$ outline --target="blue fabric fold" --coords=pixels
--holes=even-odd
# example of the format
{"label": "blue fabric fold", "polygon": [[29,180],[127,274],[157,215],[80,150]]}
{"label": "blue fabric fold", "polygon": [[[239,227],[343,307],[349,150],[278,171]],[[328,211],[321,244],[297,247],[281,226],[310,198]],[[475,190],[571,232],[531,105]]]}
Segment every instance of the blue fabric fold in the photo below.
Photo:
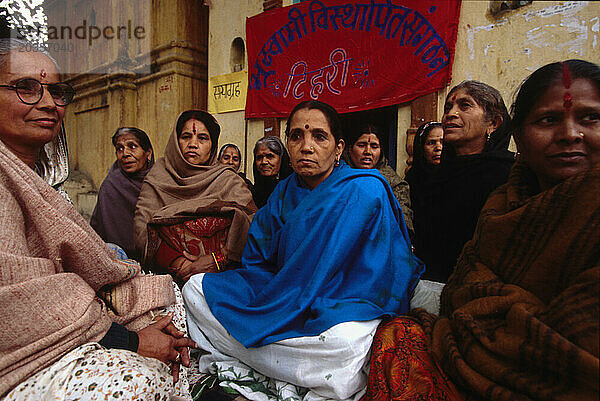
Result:
{"label": "blue fabric fold", "polygon": [[423,263],[414,256],[400,207],[387,181],[377,170],[353,169],[342,162],[324,181],[311,191],[295,173],[279,183],[265,206],[257,212],[251,225],[242,259],[243,268],[216,274],[205,274],[203,281],[203,291],[212,313],[231,335],[246,347],[257,347],[289,338],[317,335],[337,324],[349,321],[364,321],[385,317],[392,317],[408,311],[410,296],[423,270]]}

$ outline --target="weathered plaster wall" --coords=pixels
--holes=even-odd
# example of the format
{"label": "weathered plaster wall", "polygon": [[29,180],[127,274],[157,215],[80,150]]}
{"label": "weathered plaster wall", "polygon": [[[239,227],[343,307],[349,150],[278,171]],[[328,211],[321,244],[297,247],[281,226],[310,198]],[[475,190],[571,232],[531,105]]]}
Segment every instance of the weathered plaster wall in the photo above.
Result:
{"label": "weathered plaster wall", "polygon": [[[246,47],[246,31],[245,26],[246,18],[263,12],[263,5],[262,0],[210,0],[209,5],[209,31],[208,44],[209,48],[208,61],[208,77],[234,72],[230,63],[231,55],[231,45],[235,38],[239,37],[243,39]],[[247,171],[251,174],[252,157],[249,155],[256,140],[262,136],[263,126],[262,121],[248,121],[248,134],[247,150],[245,144],[245,126],[244,111],[236,111],[234,112],[221,113],[214,115],[221,126],[220,146],[226,143],[235,143],[242,151],[242,160],[241,171]],[[245,55],[244,69],[247,70],[247,55]]]}
{"label": "weathered plaster wall", "polygon": [[465,79],[473,79],[485,82],[495,87],[500,91],[508,105],[512,102],[513,96],[523,79],[538,68],[548,63],[573,58],[579,58],[598,63],[600,59],[599,31],[600,27],[600,3],[592,1],[536,1],[519,9],[508,12],[496,19],[491,17],[488,11],[489,1],[463,1],[451,86]]}
{"label": "weathered plaster wall", "polygon": [[[132,3],[109,0],[79,3],[71,0],[58,1],[48,9],[49,26],[76,26],[93,9],[112,16],[105,21],[116,24],[123,19],[133,19],[141,13],[148,15],[140,19],[147,30],[150,43],[150,48],[135,48],[134,43],[125,47],[116,41],[98,41],[69,54],[70,58],[63,59],[61,65],[66,66],[63,71],[67,72],[67,81],[73,85],[77,93],[73,103],[66,110],[65,122],[72,169],[76,169],[90,178],[94,188],[98,188],[115,159],[115,154],[110,139],[116,128],[123,126],[135,126],[147,131],[157,156],[162,155],[176,117],[181,111],[191,108],[206,108],[207,78],[207,47],[208,11],[196,0],[156,0]],[[122,66],[136,63],[140,59],[148,60],[132,72]],[[182,16],[187,16],[189,23],[182,23]]]}

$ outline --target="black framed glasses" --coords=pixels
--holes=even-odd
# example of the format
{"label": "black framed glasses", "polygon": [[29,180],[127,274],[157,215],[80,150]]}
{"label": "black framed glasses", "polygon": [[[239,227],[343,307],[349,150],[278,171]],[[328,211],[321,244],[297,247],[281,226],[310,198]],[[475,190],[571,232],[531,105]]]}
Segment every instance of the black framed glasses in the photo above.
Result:
{"label": "black framed glasses", "polygon": [[43,83],[33,78],[26,78],[16,81],[14,85],[0,85],[0,86],[14,90],[21,101],[26,104],[33,105],[37,103],[42,99],[44,91],[44,86],[46,86],[49,93],[57,106],[65,106],[71,102],[75,94],[74,90],[68,83]]}

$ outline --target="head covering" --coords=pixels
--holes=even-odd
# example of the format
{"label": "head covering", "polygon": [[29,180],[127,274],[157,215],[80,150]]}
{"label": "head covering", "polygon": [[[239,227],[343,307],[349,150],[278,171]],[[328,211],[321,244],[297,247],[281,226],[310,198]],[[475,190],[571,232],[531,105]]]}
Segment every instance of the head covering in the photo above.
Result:
{"label": "head covering", "polygon": [[133,222],[136,205],[141,188],[143,180],[154,164],[154,151],[145,169],[132,174],[123,171],[118,161],[114,162],[109,171],[98,192],[98,199],[89,223],[105,242],[116,244],[123,248],[129,257],[139,260],[140,256],[135,251],[133,236]]}
{"label": "head covering", "polygon": [[[254,151],[253,172],[255,182],[252,191],[253,196],[256,206],[259,208],[265,205],[269,197],[279,182],[287,177],[293,172],[290,161],[289,155],[283,143],[279,137],[273,136],[269,136],[260,139],[257,143]],[[267,177],[260,174],[256,165],[256,153],[258,149],[258,145],[265,145],[272,151],[280,156],[281,160],[279,171],[277,175]],[[274,147],[280,146],[281,154],[279,154],[278,150],[273,148],[270,142],[278,142]]]}
{"label": "head covering", "polygon": [[418,183],[422,183],[428,179],[440,165],[429,164],[425,158],[425,152],[424,147],[430,133],[436,128],[442,129],[441,123],[435,121],[431,121],[421,125],[417,130],[413,140],[413,161],[411,167],[406,174],[406,180],[412,185]]}
{"label": "head covering", "polygon": [[[180,148],[178,140],[181,133],[186,122],[192,119],[195,119],[203,123],[209,132],[211,143],[211,148],[209,160],[206,164],[209,165],[216,163],[217,150],[220,133],[220,127],[217,121],[211,114],[201,110],[189,110],[182,113],[177,119],[175,127],[175,136],[171,135],[165,151],[165,157],[168,150],[171,153],[168,159],[172,160],[172,166],[177,173],[182,177],[195,174],[193,167],[201,167],[190,163],[184,158]],[[173,140],[173,145],[169,146]],[[192,167],[191,171],[188,167]]]}
{"label": "head covering", "polygon": [[[228,238],[228,257],[234,260],[239,260],[245,243],[247,230],[252,216],[256,209],[250,191],[241,177],[228,165],[216,163],[217,143],[220,130],[216,121],[210,114],[199,110],[189,110],[180,115],[168,141],[163,157],[159,159],[144,180],[136,208],[134,223],[134,238],[136,251],[140,253],[145,261],[155,256],[147,252],[146,246],[148,241],[147,224],[164,224],[185,221],[204,213],[216,213],[233,212],[234,216]],[[190,118],[202,119],[210,133],[212,144],[209,165],[194,165],[185,160],[179,146],[177,128],[182,126]]]}
{"label": "head covering", "polygon": [[237,151],[238,155],[240,158],[240,163],[241,161],[241,156],[242,158],[241,152],[238,146],[232,143],[229,143],[222,145],[218,153],[218,155],[217,159],[219,160],[222,156],[224,152],[227,148],[233,148]]}
{"label": "head covering", "polygon": [[431,121],[423,124],[418,129],[415,135],[413,145],[413,162],[405,177],[410,186],[410,196],[416,221],[418,215],[423,213],[419,209],[427,203],[427,197],[431,195],[429,188],[432,185],[437,185],[435,176],[441,166],[428,163],[425,158],[424,145],[432,130],[437,126],[441,127],[441,123]]}

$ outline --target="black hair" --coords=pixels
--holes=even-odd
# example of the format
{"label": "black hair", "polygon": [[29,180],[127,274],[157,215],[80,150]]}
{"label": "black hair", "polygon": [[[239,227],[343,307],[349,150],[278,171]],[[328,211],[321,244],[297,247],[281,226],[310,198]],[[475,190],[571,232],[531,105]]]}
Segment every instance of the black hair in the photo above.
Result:
{"label": "black hair", "polygon": [[486,142],[484,152],[487,151],[506,149],[510,141],[510,133],[511,119],[506,106],[502,97],[498,90],[488,84],[478,81],[471,80],[464,81],[452,88],[446,97],[445,103],[447,103],[453,93],[459,90],[464,89],[468,95],[472,97],[475,101],[484,111],[486,120],[490,122],[501,118],[501,122],[494,132],[490,136],[490,140]]}
{"label": "black hair", "polygon": [[330,126],[331,132],[335,139],[336,143],[343,139],[342,134],[342,124],[338,112],[330,105],[320,101],[310,100],[301,102],[294,107],[287,120],[285,132],[286,138],[288,138],[290,133],[290,128],[291,119],[298,110],[305,109],[311,110],[312,109],[316,109],[322,112],[325,116]]}
{"label": "black hair", "polygon": [[350,148],[355,144],[362,135],[367,134],[372,134],[376,135],[380,142],[383,142],[383,138],[381,136],[381,131],[378,126],[374,124],[366,122],[368,123],[362,123],[358,125],[356,129],[352,129],[348,135],[346,136],[348,141],[347,147]]}
{"label": "black hair", "polygon": [[429,135],[434,128],[442,128],[442,123],[433,121],[422,124],[419,128],[418,128],[413,141],[413,163],[411,168],[416,168],[414,167],[423,168],[427,163],[425,157],[424,146],[427,140]]}
{"label": "black hair", "polygon": [[217,149],[219,136],[220,136],[220,126],[214,117],[210,113],[200,110],[187,110],[181,114],[176,123],[176,131],[177,137],[179,140],[184,124],[191,119],[195,119],[203,123],[206,127],[209,133],[211,140],[211,157],[214,157]]}
{"label": "black hair", "polygon": [[586,61],[577,59],[571,59],[561,62],[557,62],[548,64],[540,68],[527,77],[521,85],[515,97],[515,99],[511,107],[512,120],[511,129],[513,135],[518,135],[523,125],[525,120],[535,105],[550,87],[565,79],[566,74],[571,82],[576,79],[588,79],[596,88],[600,93],[600,66],[596,64]]}
{"label": "black hair", "polygon": [[119,136],[126,133],[130,133],[134,135],[137,139],[139,144],[144,151],[149,151],[152,147],[150,140],[147,134],[142,130],[138,128],[134,127],[121,127],[116,130],[112,137],[112,143],[116,148],[117,141]]}

